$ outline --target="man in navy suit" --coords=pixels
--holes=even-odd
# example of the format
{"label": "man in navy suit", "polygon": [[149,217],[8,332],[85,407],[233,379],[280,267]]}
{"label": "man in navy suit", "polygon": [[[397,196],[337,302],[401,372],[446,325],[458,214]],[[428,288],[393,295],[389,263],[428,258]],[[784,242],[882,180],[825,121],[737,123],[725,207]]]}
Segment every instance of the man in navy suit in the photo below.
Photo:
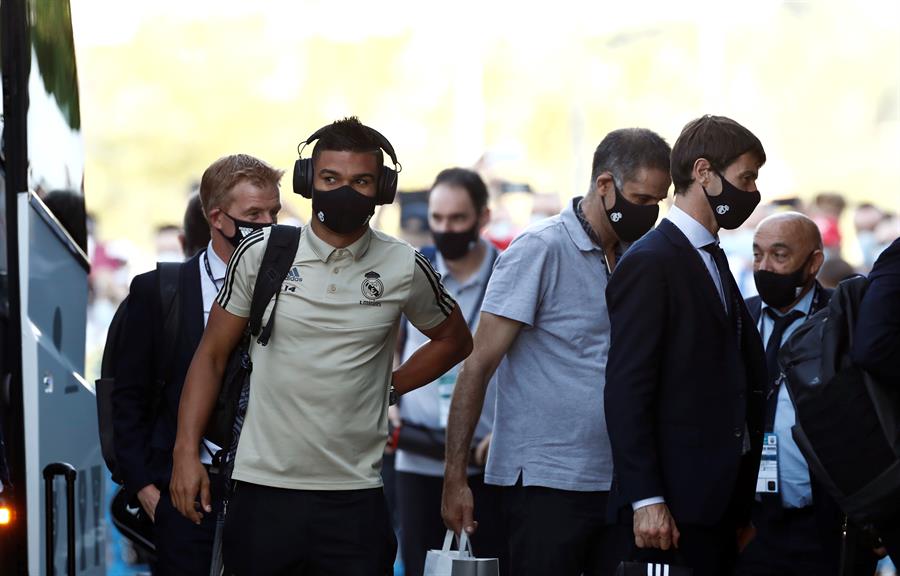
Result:
{"label": "man in navy suit", "polygon": [[762,345],[717,240],[718,230],[738,228],[761,200],[755,182],[766,157],[758,137],[728,117],[704,116],[687,124],[673,147],[670,163],[676,198],[667,218],[630,248],[615,270],[606,291],[611,323],[611,343],[606,372],[605,407],[615,471],[609,506],[623,524],[633,527],[634,543],[622,552],[623,558],[690,566],[696,576],[731,574],[739,544],[747,541],[762,438],[763,396],[767,372]]}
{"label": "man in navy suit", "polygon": [[[154,524],[157,559],[154,574],[207,575],[209,571],[216,516],[211,514],[197,526],[173,509],[168,492],[179,402],[184,378],[200,339],[214,299],[224,280],[227,263],[239,242],[253,230],[273,224],[280,209],[279,184],[282,172],[251,156],[238,154],[220,158],[203,173],[200,189],[200,199],[209,227],[211,240],[206,248],[181,265],[179,277],[180,311],[179,330],[169,374],[159,374],[166,348],[158,272],[154,270],[137,276],[131,284],[121,355],[117,365],[115,389],[113,393],[115,449],[127,493],[135,498]],[[208,464],[217,447],[206,443],[202,451]],[[155,397],[156,377],[165,381],[159,400]]]}

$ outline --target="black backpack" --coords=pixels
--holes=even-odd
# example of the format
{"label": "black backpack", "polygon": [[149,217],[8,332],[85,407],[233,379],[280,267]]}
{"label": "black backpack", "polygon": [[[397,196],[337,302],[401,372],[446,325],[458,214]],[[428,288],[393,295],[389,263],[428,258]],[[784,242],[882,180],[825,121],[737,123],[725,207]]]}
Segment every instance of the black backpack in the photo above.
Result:
{"label": "black backpack", "polygon": [[[102,455],[115,483],[122,484],[123,479],[117,465],[114,436],[112,395],[115,384],[116,366],[123,341],[128,308],[128,297],[126,296],[117,309],[109,326],[101,362],[101,377],[95,381],[95,393],[97,405],[98,425]],[[169,378],[179,330],[181,299],[179,290],[181,263],[173,262],[161,262],[157,264],[158,280],[158,287],[164,320],[164,337],[165,347],[162,360],[155,375],[153,392],[149,409],[151,420],[158,410],[165,381]]]}
{"label": "black backpack", "polygon": [[[239,343],[230,355],[223,377],[220,391],[203,437],[221,447],[213,461],[220,465],[224,456],[233,457],[236,444],[245,413],[253,364],[249,352],[251,338],[256,337],[258,344],[265,346],[271,338],[278,298],[284,280],[289,272],[297,250],[302,229],[285,225],[273,225],[254,286],[248,323]],[[262,319],[266,308],[274,296],[274,303],[268,322],[262,328]],[[240,402],[243,394],[244,402]]]}
{"label": "black backpack", "polygon": [[855,277],[839,284],[827,307],[813,315],[791,335],[779,351],[779,362],[796,411],[796,423],[791,433],[805,457],[812,473],[825,487],[850,519],[861,525],[889,517],[900,508],[900,396],[895,383],[880,382],[852,363],[849,356],[859,306],[868,284],[865,277]]}

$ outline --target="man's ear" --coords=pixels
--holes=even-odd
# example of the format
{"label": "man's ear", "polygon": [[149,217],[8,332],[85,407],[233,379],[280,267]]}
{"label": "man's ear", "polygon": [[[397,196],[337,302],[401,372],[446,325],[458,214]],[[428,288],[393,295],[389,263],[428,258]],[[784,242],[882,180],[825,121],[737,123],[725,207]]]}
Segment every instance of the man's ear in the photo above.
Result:
{"label": "man's ear", "polygon": [[491,211],[489,207],[485,206],[481,211],[478,217],[478,228],[479,232],[483,230],[487,227],[490,222],[491,215]]}
{"label": "man's ear", "polygon": [[615,202],[615,182],[612,176],[609,172],[602,172],[595,180],[595,187],[597,195],[603,199],[607,209],[611,209]]}
{"label": "man's ear", "polygon": [[812,277],[817,277],[820,269],[824,262],[824,253],[821,249],[817,249],[812,255],[810,265],[811,266],[810,270]]}
{"label": "man's ear", "polygon": [[701,157],[695,161],[692,170],[692,178],[694,182],[697,182],[704,187],[708,186],[713,168],[709,161],[706,159]]}

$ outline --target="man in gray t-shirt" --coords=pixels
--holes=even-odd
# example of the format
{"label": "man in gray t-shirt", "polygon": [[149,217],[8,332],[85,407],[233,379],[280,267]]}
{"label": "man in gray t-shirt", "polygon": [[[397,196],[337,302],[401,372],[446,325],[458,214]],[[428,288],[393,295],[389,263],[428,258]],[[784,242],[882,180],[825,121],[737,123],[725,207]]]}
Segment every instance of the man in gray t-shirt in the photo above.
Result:
{"label": "man in gray t-shirt", "polygon": [[612,574],[617,562],[614,529],[606,520],[606,502],[612,478],[612,459],[604,418],[603,394],[606,357],[609,347],[609,323],[605,299],[606,279],[626,246],[652,228],[669,187],[669,147],[660,136],[646,129],[623,129],[608,134],[594,152],[591,186],[585,198],[574,198],[559,215],[537,223],[515,239],[498,260],[487,289],[473,351],[457,379],[448,422],[447,453],[442,508],[445,524],[456,531],[474,532],[473,502],[466,475],[469,444],[481,410],[488,382],[495,377],[496,410],[485,483],[502,486],[502,504],[509,533],[510,574],[567,576]]}
{"label": "man in gray t-shirt", "polygon": [[[441,547],[446,531],[439,513],[443,480],[443,442],[451,398],[461,362],[429,384],[404,395],[399,404],[401,424],[396,455],[396,494],[400,524],[400,545],[406,576],[422,576],[427,550]],[[445,288],[455,301],[470,330],[476,330],[482,303],[498,250],[479,236],[489,221],[488,191],[481,177],[474,171],[462,168],[448,168],[439,173],[429,193],[428,220],[435,246],[421,249],[434,263]],[[484,455],[489,444],[493,413],[492,388],[489,388],[487,401],[475,432],[477,441],[469,482],[482,515],[482,529],[475,544],[480,556],[501,557],[501,576],[507,574],[504,558],[505,542],[502,532],[497,487],[485,486],[483,480]],[[400,360],[406,362],[429,339],[407,321]],[[424,445],[406,442],[410,434],[432,439]]]}

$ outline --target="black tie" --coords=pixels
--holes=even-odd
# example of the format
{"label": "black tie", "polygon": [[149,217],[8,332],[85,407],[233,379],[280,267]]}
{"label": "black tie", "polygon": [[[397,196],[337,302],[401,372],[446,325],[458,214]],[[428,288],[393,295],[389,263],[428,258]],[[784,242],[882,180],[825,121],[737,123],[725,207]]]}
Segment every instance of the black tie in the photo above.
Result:
{"label": "black tie", "polygon": [[771,308],[766,308],[765,312],[773,321],[773,328],[767,342],[765,351],[768,374],[768,382],[766,406],[766,432],[772,432],[775,418],[775,409],[777,405],[777,381],[780,374],[780,368],[778,364],[777,355],[780,348],[785,330],[797,320],[805,316],[803,312],[794,310],[783,316],[779,315]]}
{"label": "black tie", "polygon": [[726,315],[730,317],[732,316],[734,304],[733,300],[734,294],[732,288],[732,284],[733,280],[725,253],[717,243],[711,243],[701,248],[712,255],[715,264],[718,272],[725,300]]}

